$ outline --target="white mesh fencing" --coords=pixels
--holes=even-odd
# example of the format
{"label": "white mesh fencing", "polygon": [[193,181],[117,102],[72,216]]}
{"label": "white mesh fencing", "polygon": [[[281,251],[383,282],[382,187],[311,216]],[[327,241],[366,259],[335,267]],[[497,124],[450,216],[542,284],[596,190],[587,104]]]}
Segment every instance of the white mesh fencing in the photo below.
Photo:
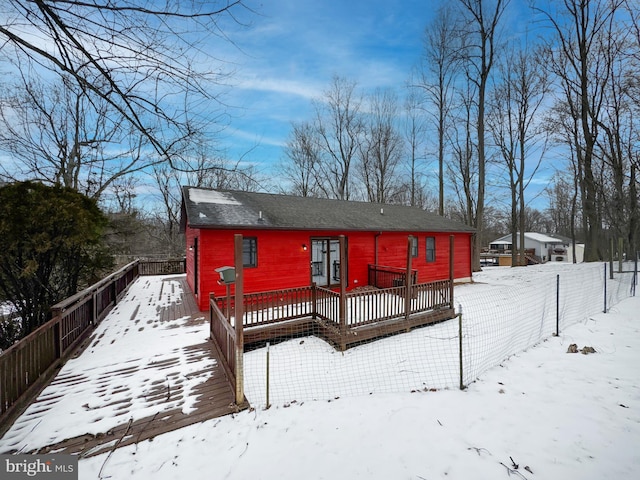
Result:
{"label": "white mesh fencing", "polygon": [[[244,376],[245,394],[252,406],[264,408],[267,404],[267,382],[270,404],[282,405],[312,400],[331,400],[339,397],[452,388],[459,388],[460,382],[459,318],[450,320],[360,345],[341,352],[316,336],[289,339],[244,353]],[[466,386],[487,370],[555,333],[557,321],[561,333],[564,328],[605,310],[605,268],[603,263],[573,264],[508,269],[507,275],[482,283],[483,273],[475,283],[455,286],[454,303],[462,313],[462,360],[463,382]],[[608,308],[632,294],[633,272],[616,273],[612,281],[606,273],[606,303]],[[634,265],[626,265],[628,271]]]}

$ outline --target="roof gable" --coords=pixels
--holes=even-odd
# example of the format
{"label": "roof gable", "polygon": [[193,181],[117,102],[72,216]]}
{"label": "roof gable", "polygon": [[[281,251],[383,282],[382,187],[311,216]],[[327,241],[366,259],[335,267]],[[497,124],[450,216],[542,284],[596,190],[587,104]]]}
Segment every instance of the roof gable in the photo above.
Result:
{"label": "roof gable", "polygon": [[263,193],[207,189],[185,186],[183,192],[181,225],[183,229],[188,225],[194,228],[241,228],[315,230],[334,230],[452,232],[474,232],[473,228],[414,207],[294,196]]}

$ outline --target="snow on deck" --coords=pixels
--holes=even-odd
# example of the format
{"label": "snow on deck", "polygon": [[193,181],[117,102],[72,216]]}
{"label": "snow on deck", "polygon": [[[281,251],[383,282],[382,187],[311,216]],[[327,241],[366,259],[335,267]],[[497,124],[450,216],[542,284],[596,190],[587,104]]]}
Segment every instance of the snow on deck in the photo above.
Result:
{"label": "snow on deck", "polygon": [[209,327],[204,314],[197,310],[191,297],[185,295],[186,284],[183,276],[149,276],[137,278],[123,298],[96,329],[83,352],[66,363],[52,382],[27,409],[0,441],[0,453],[15,452],[31,452],[53,445],[64,450],[79,451],[68,439],[76,439],[82,450],[98,439],[108,442],[136,431],[154,431],[150,420],[163,420],[163,430],[169,430],[167,423],[178,420],[182,422],[197,410],[200,397],[206,394],[209,406],[214,403],[210,397],[218,396],[227,407],[233,399],[231,388],[226,392],[218,386],[215,395],[205,388],[215,374],[225,378],[208,341]]}

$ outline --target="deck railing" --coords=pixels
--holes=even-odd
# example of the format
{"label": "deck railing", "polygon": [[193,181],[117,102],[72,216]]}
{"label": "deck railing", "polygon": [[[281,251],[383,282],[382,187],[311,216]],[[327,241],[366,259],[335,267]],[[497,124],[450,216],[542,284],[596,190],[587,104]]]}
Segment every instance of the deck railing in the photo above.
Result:
{"label": "deck railing", "polygon": [[441,280],[412,286],[411,314],[422,312],[428,310],[434,310],[452,307],[451,290],[451,284],[449,280]]}
{"label": "deck railing", "polygon": [[[340,336],[349,335],[355,328],[427,312],[451,309],[451,280],[441,280],[411,286],[409,305],[405,306],[407,295],[407,287],[401,286],[382,289],[370,289],[348,292],[343,300],[339,292],[314,285],[307,287],[247,294],[243,295],[244,303],[243,329],[276,324],[299,318],[312,318],[322,320],[325,326],[334,327],[340,331]],[[234,316],[234,297],[216,297],[212,295],[210,300],[211,308],[212,337],[216,328],[221,331],[222,327],[213,327],[215,322],[229,324]],[[225,348],[227,340],[221,339],[221,348]],[[245,330],[245,335],[250,335],[250,330]]]}
{"label": "deck railing", "polygon": [[51,319],[41,326],[0,354],[0,415],[3,425],[10,423],[3,421],[29,402],[33,397],[50,379],[57,369],[92,331],[94,326],[102,320],[125,293],[127,289],[139,275],[145,274],[170,273],[180,273],[184,271],[184,261],[166,262],[164,267],[160,266],[160,262],[153,262],[151,267],[146,267],[146,262],[134,261],[93,285],[51,307]]}
{"label": "deck railing", "polygon": [[347,294],[348,308],[350,313],[347,324],[351,327],[355,327],[401,317],[405,315],[405,297],[406,287],[394,287],[377,290],[371,290],[360,292],[351,292]]}
{"label": "deck railing", "polygon": [[[377,288],[385,288],[398,287],[406,285],[406,278],[407,274],[405,269],[393,267],[369,264],[368,267],[368,284]],[[417,270],[413,269],[411,275],[411,284],[417,284]]]}
{"label": "deck railing", "polygon": [[314,317],[315,316],[329,322],[339,325],[340,321],[340,293],[321,287],[315,287]]}
{"label": "deck railing", "polygon": [[215,301],[211,298],[210,305],[210,334],[212,339],[217,347],[222,360],[223,366],[232,384],[234,391],[236,387],[236,379],[238,375],[236,361],[236,333],[234,327]]}
{"label": "deck railing", "polygon": [[312,287],[302,287],[282,290],[248,294],[244,294],[244,327],[250,327],[264,325],[276,322],[311,316],[313,312],[312,293]]}
{"label": "deck railing", "polygon": [[186,273],[186,258],[181,259],[165,260],[144,260],[139,262],[139,275],[156,275],[179,274]]}

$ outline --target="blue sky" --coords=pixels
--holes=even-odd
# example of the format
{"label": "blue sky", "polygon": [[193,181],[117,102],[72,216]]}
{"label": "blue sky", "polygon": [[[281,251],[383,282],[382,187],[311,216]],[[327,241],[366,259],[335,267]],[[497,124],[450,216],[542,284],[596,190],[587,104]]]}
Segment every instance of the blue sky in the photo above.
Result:
{"label": "blue sky", "polygon": [[[243,0],[253,12],[233,9],[242,25],[234,24],[227,19],[221,20],[219,26],[229,38],[201,37],[199,32],[193,31],[193,39],[214,61],[202,69],[220,69],[231,73],[227,87],[221,85],[219,91],[225,92],[221,100],[226,106],[228,124],[218,137],[218,147],[231,162],[242,161],[254,165],[264,177],[273,177],[276,165],[286,158],[284,147],[289,137],[292,122],[311,120],[313,113],[312,100],[320,98],[335,75],[356,82],[360,93],[371,93],[376,89],[394,89],[401,99],[405,85],[423,53],[424,31],[438,8],[448,0]],[[527,0],[511,0],[504,22],[507,35],[522,35],[529,17],[522,15]],[[212,119],[220,113],[212,101]],[[268,188],[278,180],[273,179],[262,187]]]}
{"label": "blue sky", "polygon": [[[230,80],[232,86],[225,100],[231,107],[232,117],[220,140],[229,158],[235,162],[240,158],[254,165],[266,176],[272,176],[278,162],[285,159],[284,147],[294,121],[311,120],[313,113],[312,101],[329,88],[332,77],[336,75],[357,82],[359,91],[370,93],[377,88],[392,88],[402,97],[405,85],[423,53],[424,32],[435,12],[447,0],[322,0],[313,2],[301,0],[248,0],[247,4],[257,12],[243,19],[251,22],[250,27],[231,30],[231,38],[236,44],[236,49],[224,44],[223,51],[218,57],[228,61],[227,67],[235,71]],[[522,36],[531,28],[530,15],[524,0],[512,0],[502,21],[506,37]],[[538,172],[544,187],[548,179],[548,173]],[[539,33],[529,31],[528,35]]]}
{"label": "blue sky", "polygon": [[423,33],[437,2],[422,0],[354,0],[327,0],[314,2],[290,0],[271,0],[255,7],[258,14],[252,17],[252,27],[232,35],[239,49],[227,52],[237,63],[231,82],[233,86],[226,100],[233,107],[231,125],[224,131],[222,142],[229,147],[229,157],[235,158],[254,147],[247,159],[266,169],[284,157],[283,147],[290,131],[291,122],[310,119],[313,111],[311,101],[329,87],[332,77],[337,75],[356,82],[362,91],[372,91],[376,88],[403,88],[413,67],[419,60],[422,48]]}

